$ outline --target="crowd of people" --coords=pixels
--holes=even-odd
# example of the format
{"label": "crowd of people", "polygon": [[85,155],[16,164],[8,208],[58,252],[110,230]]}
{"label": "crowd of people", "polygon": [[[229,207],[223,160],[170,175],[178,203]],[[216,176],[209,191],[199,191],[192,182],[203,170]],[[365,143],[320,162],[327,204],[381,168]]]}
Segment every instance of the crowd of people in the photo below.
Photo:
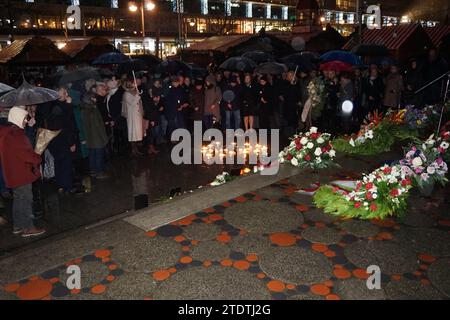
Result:
{"label": "crowd of people", "polygon": [[[347,132],[360,124],[369,112],[411,104],[418,106],[437,103],[441,93],[441,83],[437,82],[419,94],[414,94],[417,89],[444,73],[448,68],[448,63],[438,56],[436,49],[430,49],[427,60],[422,63],[414,59],[409,60],[406,69],[402,70],[394,63],[370,64],[367,69],[356,66],[351,71],[339,72],[335,70],[292,70],[280,75],[267,75],[219,70],[201,78],[194,78],[182,73],[156,77],[145,73],[137,77],[114,75],[99,80],[90,79],[57,87],[60,99],[37,106],[17,106],[0,114],[0,156],[1,160],[0,189],[3,198],[14,198],[13,213],[14,233],[28,236],[41,235],[45,230],[34,227],[33,222],[37,209],[31,209],[39,194],[36,190],[41,182],[39,166],[42,162],[44,177],[53,179],[59,193],[64,194],[84,193],[83,178],[89,176],[98,179],[108,179],[107,161],[113,157],[130,154],[134,157],[158,154],[160,144],[171,143],[170,138],[173,131],[181,127],[192,132],[194,121],[202,121],[204,130],[214,127],[222,129],[280,129],[285,138],[300,130],[316,124],[322,131],[334,134]],[[302,116],[310,94],[309,84],[318,79],[324,84],[323,108],[317,117]],[[33,152],[38,127],[60,132],[50,143],[42,157]],[[344,101],[352,101],[353,109],[344,122],[341,107]]]}

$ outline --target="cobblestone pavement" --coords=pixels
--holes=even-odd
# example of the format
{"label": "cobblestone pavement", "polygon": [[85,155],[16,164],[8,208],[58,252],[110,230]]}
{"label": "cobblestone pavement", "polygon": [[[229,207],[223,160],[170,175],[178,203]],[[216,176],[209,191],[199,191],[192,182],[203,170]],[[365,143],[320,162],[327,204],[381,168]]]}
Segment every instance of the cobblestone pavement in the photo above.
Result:
{"label": "cobblestone pavement", "polygon": [[[252,191],[148,232],[139,231],[131,236],[100,247],[90,253],[60,264],[41,273],[21,279],[13,279],[3,284],[0,295],[2,299],[270,299],[293,299],[297,300],[318,299],[450,299],[450,218],[448,212],[448,189],[438,190],[432,199],[426,199],[412,193],[407,215],[401,219],[374,220],[368,221],[340,219],[327,215],[312,205],[311,199],[296,192],[305,182],[295,176],[258,190]],[[66,267],[72,263],[81,267],[81,290],[69,290],[66,286]],[[378,265],[381,270],[381,290],[369,290],[366,285],[368,265]]]}

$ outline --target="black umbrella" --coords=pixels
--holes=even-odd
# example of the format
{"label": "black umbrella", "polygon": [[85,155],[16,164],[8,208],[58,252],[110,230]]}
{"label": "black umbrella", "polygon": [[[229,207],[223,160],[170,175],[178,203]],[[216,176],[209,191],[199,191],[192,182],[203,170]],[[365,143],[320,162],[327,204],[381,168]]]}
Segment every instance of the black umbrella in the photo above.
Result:
{"label": "black umbrella", "polygon": [[145,62],[145,64],[149,67],[153,67],[157,65],[162,62],[162,60],[156,56],[151,54],[145,54],[143,55],[139,55],[135,56],[134,55],[135,59],[139,59]]}
{"label": "black umbrella", "polygon": [[286,64],[289,69],[289,70],[293,70],[298,69],[298,71],[308,72],[316,68],[315,64],[305,56],[304,55],[303,57],[301,53],[296,53],[285,57],[281,59],[282,62]]}
{"label": "black umbrella", "polygon": [[130,60],[127,56],[120,52],[116,51],[115,52],[111,52],[107,53],[101,55],[92,62],[93,65],[103,65],[120,64],[125,63]]}
{"label": "black umbrella", "polygon": [[273,56],[269,53],[262,51],[257,50],[253,51],[249,51],[243,54],[242,53],[242,57],[247,58],[252,60],[256,63],[258,64],[272,61],[274,60]]}
{"label": "black umbrella", "polygon": [[191,67],[187,64],[181,61],[177,60],[165,60],[156,66],[153,71],[156,74],[176,75],[179,73],[183,73],[189,75],[190,75],[191,71]]}
{"label": "black umbrella", "polygon": [[0,94],[6,92],[13,90],[14,88],[10,86],[3,83],[0,83]]}
{"label": "black umbrella", "polygon": [[55,74],[54,78],[59,85],[64,85],[69,83],[73,83],[90,79],[100,80],[101,76],[97,69],[90,67],[81,68],[67,71],[61,71]]}
{"label": "black umbrella", "polygon": [[130,60],[120,65],[118,69],[118,73],[121,74],[127,74],[132,72],[133,71],[138,72],[147,70],[147,66],[145,62],[143,60],[139,59],[130,59]]}
{"label": "black umbrella", "polygon": [[219,67],[221,69],[230,71],[241,72],[249,72],[253,71],[256,67],[256,63],[252,60],[244,57],[231,57],[223,62]]}
{"label": "black umbrella", "polygon": [[0,97],[0,106],[5,107],[32,105],[43,103],[55,100],[57,100],[59,96],[57,92],[53,90],[41,87],[37,87],[30,84],[24,79],[22,85],[16,89],[9,92]]}
{"label": "black umbrella", "polygon": [[282,74],[288,71],[288,68],[284,64],[273,62],[267,62],[259,65],[254,71],[260,74],[266,74],[277,75]]}

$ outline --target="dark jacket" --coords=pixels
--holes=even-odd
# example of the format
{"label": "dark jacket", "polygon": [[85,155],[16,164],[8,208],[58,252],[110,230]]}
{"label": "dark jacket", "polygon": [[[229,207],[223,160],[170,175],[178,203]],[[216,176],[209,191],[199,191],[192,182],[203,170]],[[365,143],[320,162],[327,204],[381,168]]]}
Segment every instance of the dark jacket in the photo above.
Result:
{"label": "dark jacket", "polygon": [[[224,110],[228,111],[233,110],[240,110],[240,109],[242,105],[242,86],[238,84],[233,87],[229,84],[224,86],[224,90],[222,93],[222,101]],[[227,96],[228,94],[232,95],[234,98],[230,101],[226,101]],[[231,105],[231,109],[227,106]]]}
{"label": "dark jacket", "polygon": [[162,106],[164,109],[164,103],[162,99],[161,98],[158,104],[157,104],[152,100],[150,100],[149,104],[145,106],[144,107],[144,119],[145,119],[151,122],[155,122],[155,126],[158,120],[160,112],[159,110]]}
{"label": "dark jacket", "polygon": [[185,92],[183,88],[170,86],[165,99],[165,110],[164,115],[166,116],[167,120],[171,120],[175,119],[176,116],[178,111],[177,109],[182,105],[183,101],[185,101]]}
{"label": "dark jacket", "polygon": [[31,144],[25,134],[24,130],[14,126],[0,126],[0,161],[3,172],[5,183],[8,188],[15,188],[29,184],[30,184],[37,180],[40,176],[39,164],[41,163],[41,157],[33,151]]}
{"label": "dark jacket", "polygon": [[287,122],[289,126],[297,126],[299,119],[298,110],[299,112],[299,104],[301,97],[301,89],[299,83],[297,82],[293,84],[288,81],[284,81],[283,92],[284,101],[283,110],[283,115]]}
{"label": "dark jacket", "polygon": [[193,87],[190,92],[190,106],[192,110],[191,115],[191,119],[196,120],[202,120],[203,118],[205,99],[205,93],[203,88],[199,89]]}
{"label": "dark jacket", "polygon": [[78,136],[78,131],[73,111],[72,105],[66,102],[56,101],[45,105],[37,109],[37,113],[36,118],[38,126],[44,128],[55,131],[62,130],[49,144],[48,148],[54,157],[56,157],[70,151],[70,147],[77,144]]}
{"label": "dark jacket", "polygon": [[[370,112],[372,112],[376,109],[380,108],[382,102],[384,90],[384,84],[382,78],[379,76],[373,80],[370,79],[370,77],[365,79],[363,83],[363,92],[365,104],[365,109]],[[370,99],[371,96],[374,99]]]}
{"label": "dark jacket", "polygon": [[[266,85],[262,86],[260,84],[258,91],[258,97],[259,113],[268,116],[273,114],[274,110],[274,109],[275,93],[273,88],[268,82]],[[265,102],[261,102],[263,98]]]}
{"label": "dark jacket", "polygon": [[107,103],[107,111],[108,109],[110,119],[115,122],[119,122],[119,121],[122,117],[122,100],[124,91],[123,87],[119,87],[116,92],[106,99]]}

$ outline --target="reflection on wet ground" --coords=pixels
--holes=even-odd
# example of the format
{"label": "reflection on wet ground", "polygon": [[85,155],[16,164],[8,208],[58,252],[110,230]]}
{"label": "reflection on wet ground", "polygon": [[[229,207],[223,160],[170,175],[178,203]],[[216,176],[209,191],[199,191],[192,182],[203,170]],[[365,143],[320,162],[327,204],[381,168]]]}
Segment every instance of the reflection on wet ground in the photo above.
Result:
{"label": "reflection on wet ground", "polygon": [[[89,225],[110,217],[132,210],[135,206],[135,196],[143,194],[148,195],[148,200],[150,204],[169,198],[170,190],[180,188],[182,192],[196,189],[200,186],[204,186],[214,180],[215,176],[223,171],[223,165],[175,165],[171,162],[169,149],[165,148],[156,156],[143,156],[139,158],[123,157],[113,159],[110,163],[110,178],[103,180],[92,179],[92,189],[90,193],[79,195],[72,195],[62,196],[58,194],[52,184],[48,182],[44,183],[42,195],[45,210],[43,218],[39,220],[38,224],[44,226],[48,229],[45,238],[70,230]],[[0,256],[20,247],[43,238],[25,239],[12,234],[12,228],[11,224],[0,225]],[[10,203],[4,203],[4,207],[0,211],[2,216],[9,216]]]}

